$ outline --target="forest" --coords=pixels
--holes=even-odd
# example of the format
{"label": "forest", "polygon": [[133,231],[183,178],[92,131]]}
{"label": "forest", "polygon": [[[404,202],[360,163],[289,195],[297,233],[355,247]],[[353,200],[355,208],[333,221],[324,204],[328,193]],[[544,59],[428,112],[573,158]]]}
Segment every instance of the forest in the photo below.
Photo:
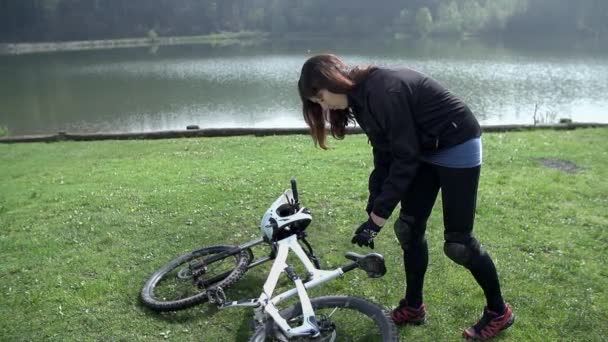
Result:
{"label": "forest", "polygon": [[0,42],[66,41],[139,37],[151,35],[166,36],[202,35],[221,32],[258,31],[286,37],[290,35],[309,36],[410,36],[415,37],[438,36],[519,36],[523,35],[554,36],[569,35],[602,39],[608,32],[608,0],[383,0],[379,1],[357,0],[108,0],[0,0]]}

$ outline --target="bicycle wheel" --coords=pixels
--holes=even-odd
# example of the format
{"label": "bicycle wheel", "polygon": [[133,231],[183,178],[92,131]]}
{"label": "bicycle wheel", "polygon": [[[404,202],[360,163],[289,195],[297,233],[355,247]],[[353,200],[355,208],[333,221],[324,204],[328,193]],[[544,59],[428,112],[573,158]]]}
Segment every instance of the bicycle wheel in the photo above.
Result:
{"label": "bicycle wheel", "polygon": [[157,271],[147,280],[142,289],[140,297],[144,305],[156,311],[170,311],[184,309],[208,300],[207,291],[219,286],[225,289],[232,285],[241,278],[246,271],[253,255],[250,249],[245,249],[236,254],[226,256],[211,263],[206,263],[205,260],[212,256],[234,248],[233,246],[218,245],[199,249],[181,256],[168,263]]}
{"label": "bicycle wheel", "polygon": [[[389,314],[377,305],[361,298],[345,296],[327,296],[310,299],[318,323],[321,329],[321,336],[315,338],[305,337],[293,338],[288,341],[321,341],[325,342],[342,341],[398,341],[399,337],[397,329]],[[287,341],[277,325],[270,319],[265,326],[258,326],[249,342],[276,341]],[[285,318],[291,327],[302,325],[302,312],[301,307],[299,303],[289,308],[281,311],[281,316]]]}

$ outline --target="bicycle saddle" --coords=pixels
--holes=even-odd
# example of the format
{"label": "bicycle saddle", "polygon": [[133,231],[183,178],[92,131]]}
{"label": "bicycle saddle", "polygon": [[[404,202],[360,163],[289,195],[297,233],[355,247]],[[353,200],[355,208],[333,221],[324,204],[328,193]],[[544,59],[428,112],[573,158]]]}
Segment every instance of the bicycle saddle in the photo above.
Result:
{"label": "bicycle saddle", "polygon": [[386,268],[384,258],[381,254],[375,253],[370,253],[366,255],[362,255],[352,252],[347,252],[345,255],[346,258],[355,262],[367,273],[369,278],[378,278],[383,276],[386,272]]}

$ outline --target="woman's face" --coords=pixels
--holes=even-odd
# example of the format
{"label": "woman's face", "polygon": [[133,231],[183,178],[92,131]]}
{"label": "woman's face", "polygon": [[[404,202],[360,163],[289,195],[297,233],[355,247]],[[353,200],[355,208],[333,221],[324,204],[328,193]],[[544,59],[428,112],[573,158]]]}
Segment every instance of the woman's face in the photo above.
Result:
{"label": "woman's face", "polygon": [[318,104],[322,107],[325,112],[325,110],[346,109],[348,106],[348,100],[346,94],[339,94],[333,93],[325,89],[321,89],[317,94],[317,96],[310,98],[311,101]]}

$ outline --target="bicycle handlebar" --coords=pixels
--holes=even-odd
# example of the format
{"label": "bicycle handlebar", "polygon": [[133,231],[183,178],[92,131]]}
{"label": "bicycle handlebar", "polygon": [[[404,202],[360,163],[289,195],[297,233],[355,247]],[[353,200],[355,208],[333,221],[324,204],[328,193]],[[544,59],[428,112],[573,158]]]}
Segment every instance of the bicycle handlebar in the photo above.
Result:
{"label": "bicycle handlebar", "polygon": [[292,192],[294,200],[294,205],[299,208],[299,198],[298,193],[296,180],[295,179],[291,179],[291,184]]}

